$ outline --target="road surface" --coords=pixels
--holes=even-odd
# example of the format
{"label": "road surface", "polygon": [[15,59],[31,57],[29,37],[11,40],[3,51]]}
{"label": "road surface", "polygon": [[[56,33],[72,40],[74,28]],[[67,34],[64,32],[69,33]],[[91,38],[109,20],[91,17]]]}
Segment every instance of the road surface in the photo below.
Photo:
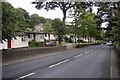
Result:
{"label": "road surface", "polygon": [[9,65],[3,66],[3,75],[2,73],[3,78],[13,78],[17,80],[29,78],[110,78],[110,67],[111,59],[110,61],[111,48],[110,46],[102,45],[97,45],[93,46],[89,46],[81,48],[66,50],[68,51],[64,51],[59,54],[52,55],[45,57],[38,58],[21,62]]}

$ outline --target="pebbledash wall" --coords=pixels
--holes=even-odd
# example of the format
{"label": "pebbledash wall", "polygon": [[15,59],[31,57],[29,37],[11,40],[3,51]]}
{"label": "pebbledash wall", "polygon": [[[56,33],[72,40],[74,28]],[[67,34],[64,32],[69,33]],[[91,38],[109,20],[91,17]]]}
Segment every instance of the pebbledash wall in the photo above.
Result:
{"label": "pebbledash wall", "polygon": [[[28,47],[28,40],[27,36],[22,36],[24,37],[17,36],[16,39],[12,38],[11,43],[11,48],[17,48],[24,47]],[[5,42],[4,40],[2,44],[0,41],[0,49],[8,49],[7,44],[7,40]]]}
{"label": "pebbledash wall", "polygon": [[11,49],[3,49],[2,52],[2,59],[3,63],[6,62],[17,59],[20,59],[25,57],[36,56],[36,55],[39,56],[41,54],[52,53],[66,50],[66,46],[57,46],[53,47],[43,47],[29,48],[25,48]]}
{"label": "pebbledash wall", "polygon": [[0,50],[3,49],[3,45],[0,41]]}

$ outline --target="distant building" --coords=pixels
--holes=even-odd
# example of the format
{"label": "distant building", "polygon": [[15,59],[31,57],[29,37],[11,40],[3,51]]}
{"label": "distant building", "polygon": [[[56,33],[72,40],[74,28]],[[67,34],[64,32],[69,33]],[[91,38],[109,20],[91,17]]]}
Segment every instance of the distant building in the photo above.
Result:
{"label": "distant building", "polygon": [[42,23],[40,24],[38,24],[36,25],[34,30],[29,32],[25,32],[28,34],[28,41],[36,40],[34,41],[38,42],[43,42],[48,41],[55,40],[55,38],[53,34],[54,33],[47,32],[43,32],[43,27],[44,27]]}
{"label": "distant building", "polygon": [[3,45],[0,41],[0,50],[3,49]]}
{"label": "distant building", "polygon": [[43,24],[42,23],[35,26],[35,30],[33,31],[38,32],[43,32]]}
{"label": "distant building", "polygon": [[43,32],[43,24],[40,24],[36,25],[34,30],[33,31],[25,32],[28,36],[28,41],[31,42],[32,40],[36,40],[34,41],[40,43],[40,45],[43,45],[44,43],[44,46],[47,41],[52,41],[50,40],[55,41],[56,40],[53,34],[54,33],[47,32]]}
{"label": "distant building", "polygon": [[52,33],[44,32],[38,32],[32,31],[34,32],[26,32],[24,33],[28,34],[28,41],[31,42],[29,41],[35,40],[35,42],[39,42],[52,41],[50,40],[55,41],[56,40],[53,34]]}
{"label": "distant building", "polygon": [[[91,41],[92,42],[96,42],[96,39],[93,37],[89,38],[91,37],[82,38],[84,37],[79,37],[79,39],[84,41],[87,42]],[[72,36],[72,38],[70,35],[66,35],[67,37],[72,39],[74,43],[76,38],[76,41],[78,41],[78,36],[74,37],[76,36]]]}

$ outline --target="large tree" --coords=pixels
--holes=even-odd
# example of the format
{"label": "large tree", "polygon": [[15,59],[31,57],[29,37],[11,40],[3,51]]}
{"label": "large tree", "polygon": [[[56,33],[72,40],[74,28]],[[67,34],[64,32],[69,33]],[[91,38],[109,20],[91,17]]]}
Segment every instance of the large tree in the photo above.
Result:
{"label": "large tree", "polygon": [[42,9],[43,8],[48,11],[49,10],[55,10],[55,8],[60,8],[62,10],[63,14],[62,27],[66,26],[65,25],[66,15],[68,10],[75,6],[77,4],[74,2],[70,2],[66,1],[62,2],[57,1],[55,2],[45,2],[36,1],[32,2],[32,4],[36,4],[35,8],[36,7],[38,9]]}
{"label": "large tree", "polygon": [[15,9],[12,5],[8,3],[2,2],[2,25],[3,23],[2,31],[2,40],[9,39],[7,38],[11,39],[13,36],[14,38],[17,32],[21,32],[25,30],[26,28],[25,29],[26,25],[25,27],[26,22],[25,21],[25,17],[23,16],[23,12],[19,9]]}
{"label": "large tree", "polygon": [[47,32],[52,32],[53,30],[52,29],[51,22],[47,21],[43,26],[44,30],[42,31]]}
{"label": "large tree", "polygon": [[0,2],[0,42],[2,42],[2,4]]}
{"label": "large tree", "polygon": [[61,26],[62,26],[62,23],[60,19],[59,18],[55,18],[52,22],[52,24],[51,25],[54,32],[58,39],[59,45],[61,45],[61,43],[63,36],[63,30]]}
{"label": "large tree", "polygon": [[74,19],[72,23],[74,27],[73,30],[73,34],[75,34],[75,43],[75,45],[77,41],[76,40],[77,40],[76,37],[78,37],[78,45],[80,40],[79,39],[80,35],[80,31],[81,31],[79,28],[80,24],[79,24],[81,13],[82,15],[85,11],[86,7],[85,2],[77,2],[75,6],[74,5],[72,12],[73,10],[73,14],[72,14]]}
{"label": "large tree", "polygon": [[120,46],[120,41],[119,43],[120,38],[119,33],[120,35],[120,23],[119,25],[120,21],[120,1],[118,2],[109,2],[101,3],[103,2],[97,3],[100,8],[99,7],[98,14],[99,18],[101,18],[101,22],[103,22],[107,21],[109,23],[106,29],[106,36],[108,40],[113,40],[116,44],[117,42],[117,46],[119,44]]}
{"label": "large tree", "polygon": [[32,14],[30,17],[30,26],[33,30],[35,26],[41,23],[40,20],[40,18],[38,14]]}
{"label": "large tree", "polygon": [[43,24],[44,24],[48,21],[52,21],[49,19],[47,19],[38,15],[39,14],[32,14],[30,17],[29,21],[30,23],[30,28],[34,29],[35,26],[42,23]]}
{"label": "large tree", "polygon": [[24,18],[25,22],[24,27],[25,25],[27,29],[28,28],[30,27],[30,23],[29,19],[30,19],[29,13],[25,10],[21,8],[17,8],[17,9],[19,12],[20,13],[21,13]]}

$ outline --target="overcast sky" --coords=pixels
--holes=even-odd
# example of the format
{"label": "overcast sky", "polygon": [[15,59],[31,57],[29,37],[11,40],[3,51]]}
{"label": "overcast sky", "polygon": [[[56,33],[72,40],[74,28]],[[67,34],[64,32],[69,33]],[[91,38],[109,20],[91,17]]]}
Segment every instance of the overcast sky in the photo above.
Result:
{"label": "overcast sky", "polygon": [[63,15],[61,10],[58,8],[55,9],[57,10],[53,10],[47,11],[43,9],[42,10],[38,10],[36,9],[34,4],[31,4],[32,1],[35,1],[33,0],[7,0],[10,4],[16,8],[20,7],[24,9],[28,12],[29,12],[30,16],[32,14],[39,14],[37,15],[42,16],[46,18],[52,18],[50,19],[58,18],[62,19]]}
{"label": "overcast sky", "polygon": [[[49,18],[51,19],[60,18],[62,21],[63,16],[62,11],[58,8],[57,8],[54,10],[47,11],[43,9],[40,10],[36,9],[34,4],[31,4],[32,1],[36,1],[34,0],[7,0],[7,2],[8,2],[13,6],[16,8],[20,7],[21,8],[25,9],[30,15],[35,14],[39,14],[37,15],[41,16],[45,18]],[[73,20],[72,18],[68,18],[67,17],[66,22],[69,22]],[[97,7],[93,7],[93,12],[96,13],[97,11]],[[103,27],[107,24],[106,23],[102,25]]]}

